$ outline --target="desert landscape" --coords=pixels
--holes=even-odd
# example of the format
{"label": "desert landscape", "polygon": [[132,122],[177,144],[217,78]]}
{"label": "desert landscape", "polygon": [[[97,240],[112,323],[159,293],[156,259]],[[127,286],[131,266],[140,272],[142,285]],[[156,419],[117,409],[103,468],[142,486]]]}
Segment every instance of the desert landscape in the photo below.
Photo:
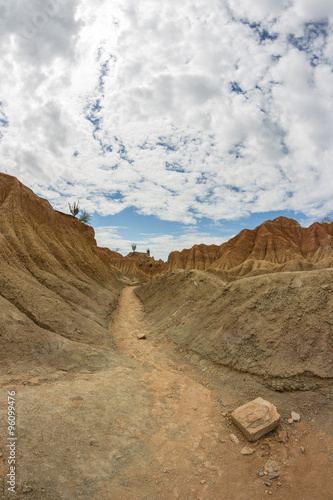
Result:
{"label": "desert landscape", "polygon": [[[181,252],[172,252],[166,262],[135,251],[125,256],[97,245],[93,228],[70,215],[54,210],[48,201],[37,196],[15,177],[0,173],[0,286],[1,344],[0,451],[1,488],[0,499],[63,500],[85,499],[98,500],[260,500],[268,497],[284,500],[332,500],[333,446],[333,223],[315,223],[306,228],[286,216],[267,221],[253,230],[245,229],[222,246],[198,244]],[[233,411],[259,397],[273,404],[281,417],[276,428],[251,443],[234,422]],[[8,429],[8,393],[15,394],[15,492],[8,490],[10,451]]]}

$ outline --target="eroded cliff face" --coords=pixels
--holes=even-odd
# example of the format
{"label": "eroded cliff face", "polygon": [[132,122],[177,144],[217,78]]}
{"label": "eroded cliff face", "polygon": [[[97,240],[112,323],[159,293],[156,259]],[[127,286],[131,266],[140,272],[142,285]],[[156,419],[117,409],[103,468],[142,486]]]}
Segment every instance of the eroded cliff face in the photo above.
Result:
{"label": "eroded cliff face", "polygon": [[98,254],[106,264],[113,267],[121,272],[123,279],[126,278],[133,282],[137,281],[144,282],[156,274],[163,272],[165,265],[164,261],[160,260],[157,261],[152,257],[146,253],[136,252],[132,252],[125,256],[105,248],[98,248]]}
{"label": "eroded cliff face", "polygon": [[3,370],[12,364],[25,370],[28,364],[55,368],[67,371],[83,368],[101,368],[107,361],[106,351],[112,347],[108,327],[109,317],[115,309],[121,285],[112,269],[100,259],[93,229],[71,216],[55,211],[47,201],[38,197],[15,178],[4,174],[0,174],[0,277],[1,365]]}
{"label": "eroded cliff face", "polygon": [[283,217],[279,217],[274,220],[265,222],[253,230],[245,229],[232,239],[220,246],[196,245],[190,249],[171,253],[163,272],[179,269],[190,269],[207,270],[218,273],[222,276],[231,276],[238,277],[277,272],[321,269],[333,267],[333,224],[315,223],[308,228],[301,227],[297,221]]}
{"label": "eroded cliff face", "polygon": [[236,236],[220,246],[200,244],[196,245],[189,249],[171,252],[166,263],[142,253],[133,252],[124,257],[118,253],[105,249],[98,250],[104,262],[116,268],[123,274],[132,279],[144,282],[154,276],[167,273],[177,269],[190,270],[206,270],[216,274],[226,279],[278,272],[323,269],[333,267],[333,223],[315,223],[308,228],[304,228],[295,220],[279,216],[276,220],[265,222],[253,230],[244,229]]}

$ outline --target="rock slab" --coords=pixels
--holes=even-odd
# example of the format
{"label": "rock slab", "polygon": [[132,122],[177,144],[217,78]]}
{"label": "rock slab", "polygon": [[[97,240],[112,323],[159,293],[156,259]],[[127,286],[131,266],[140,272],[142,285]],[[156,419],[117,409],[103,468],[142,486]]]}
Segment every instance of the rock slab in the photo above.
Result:
{"label": "rock slab", "polygon": [[280,416],[277,411],[275,406],[269,402],[259,397],[258,398],[238,408],[232,412],[232,419],[235,424],[243,433],[249,441],[255,441],[274,429],[280,421]]}

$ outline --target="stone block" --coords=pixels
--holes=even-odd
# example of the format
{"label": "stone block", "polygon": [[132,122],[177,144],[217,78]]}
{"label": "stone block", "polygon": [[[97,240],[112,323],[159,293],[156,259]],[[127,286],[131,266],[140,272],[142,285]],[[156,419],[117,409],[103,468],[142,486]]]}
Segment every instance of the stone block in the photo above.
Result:
{"label": "stone block", "polygon": [[271,431],[277,426],[280,420],[280,415],[278,414],[275,406],[269,402],[259,397],[258,398],[238,408],[232,412],[232,419],[235,424],[243,433],[249,441],[255,441]]}

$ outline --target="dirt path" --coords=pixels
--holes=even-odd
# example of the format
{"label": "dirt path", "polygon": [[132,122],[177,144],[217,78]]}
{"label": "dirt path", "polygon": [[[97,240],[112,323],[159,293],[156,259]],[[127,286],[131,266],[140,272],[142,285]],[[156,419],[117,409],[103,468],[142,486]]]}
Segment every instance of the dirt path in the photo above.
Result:
{"label": "dirt path", "polygon": [[[147,439],[144,455],[140,459],[136,457],[126,471],[132,486],[132,496],[127,496],[121,488],[114,491],[113,500],[129,498],[136,499],[228,500],[259,499],[270,496],[283,499],[298,500],[312,500],[321,491],[321,499],[333,498],[330,487],[325,484],[330,463],[318,436],[303,422],[294,426],[281,425],[279,431],[251,445],[255,452],[249,456],[243,456],[239,451],[249,444],[232,424],[227,409],[237,406],[235,396],[227,390],[223,392],[223,398],[211,385],[208,378],[200,371],[185,362],[182,353],[177,352],[165,341],[159,341],[153,328],[144,318],[141,305],[133,288],[127,287],[122,292],[117,313],[112,326],[112,334],[117,347],[140,363],[143,370],[138,379],[154,397],[150,415],[150,426],[156,430]],[[270,461],[274,461],[280,477],[272,481],[270,487],[264,484],[267,477],[259,477],[257,473],[265,468],[269,471]],[[239,439],[239,444],[232,443],[230,433],[236,434]],[[312,457],[309,452],[303,453],[300,447],[311,448]],[[138,334],[146,334],[146,340],[138,340]],[[142,477],[146,478],[145,485],[139,483]]]}

